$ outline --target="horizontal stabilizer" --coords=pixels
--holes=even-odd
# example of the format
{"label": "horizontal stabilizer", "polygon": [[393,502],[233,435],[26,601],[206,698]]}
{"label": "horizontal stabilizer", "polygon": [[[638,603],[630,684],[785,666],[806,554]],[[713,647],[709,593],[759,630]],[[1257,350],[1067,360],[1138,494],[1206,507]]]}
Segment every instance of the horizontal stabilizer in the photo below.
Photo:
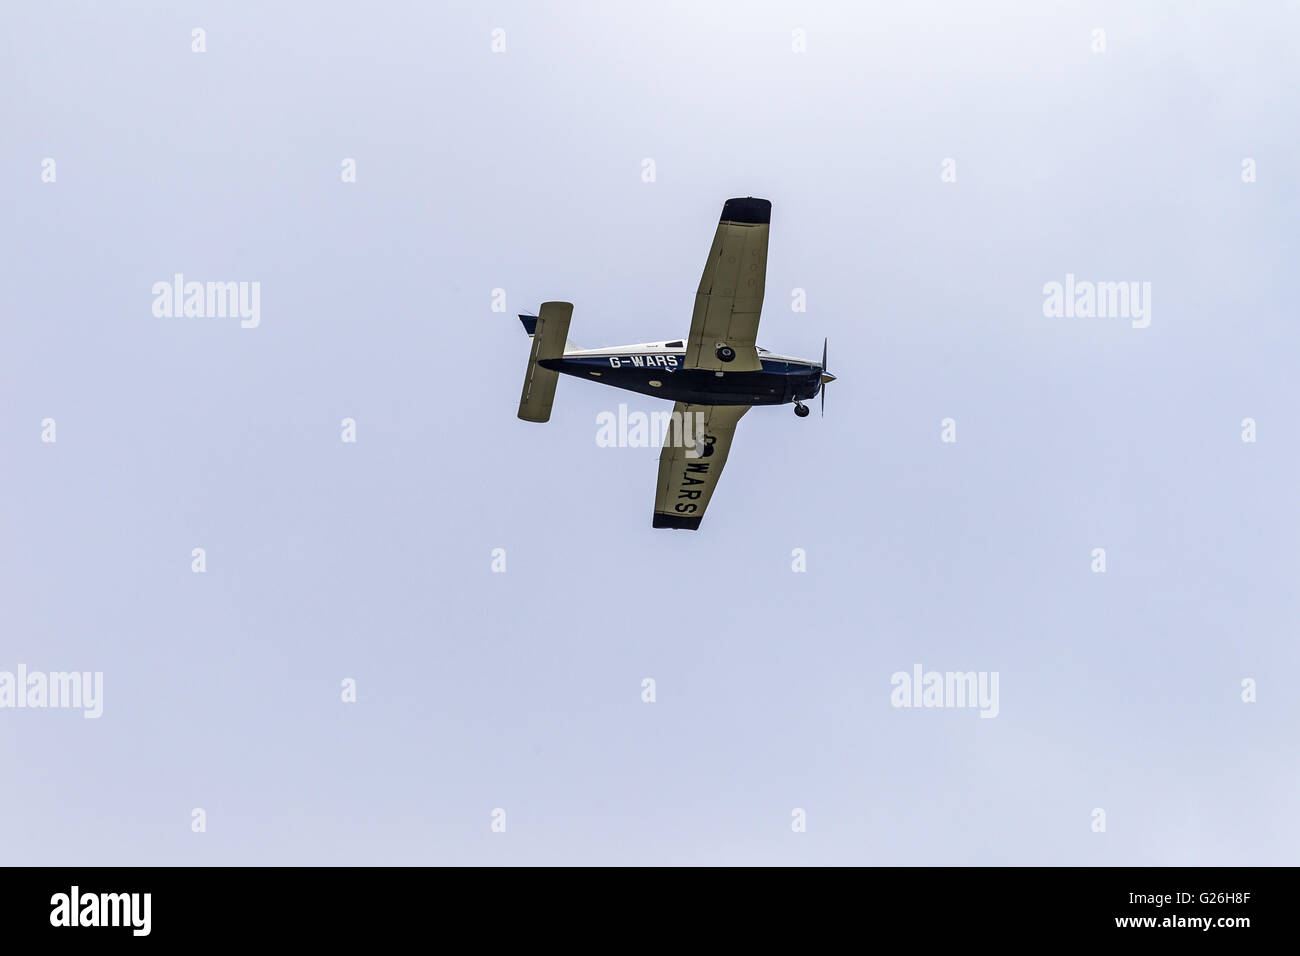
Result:
{"label": "horizontal stabilizer", "polygon": [[520,316],[527,330],[529,324],[528,319],[532,319],[532,344],[517,416],[525,421],[544,422],[549,420],[559,373],[539,366],[539,360],[559,358],[563,355],[573,308],[572,303],[548,302],[542,304],[537,317]]}

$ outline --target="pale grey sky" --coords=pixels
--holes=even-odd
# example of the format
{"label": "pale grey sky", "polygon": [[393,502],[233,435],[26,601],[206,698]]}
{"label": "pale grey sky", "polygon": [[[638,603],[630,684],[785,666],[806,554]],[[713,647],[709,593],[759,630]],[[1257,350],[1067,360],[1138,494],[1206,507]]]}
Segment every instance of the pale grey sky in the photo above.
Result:
{"label": "pale grey sky", "polygon": [[[0,352],[0,670],[103,671],[103,712],[0,709],[0,862],[27,864],[816,864],[1276,864],[1297,862],[1296,422],[1297,8],[1219,3],[782,4],[169,4],[7,4],[0,11],[6,95],[0,98],[4,347]],[[656,451],[596,447],[596,414],[666,404],[566,378],[546,426],[514,418],[529,344],[514,316],[552,298],[575,303],[571,337],[587,347],[682,336],[722,201],[747,194],[774,202],[761,346],[812,357],[828,335],[833,384],[824,421],[766,407],[748,413],[700,533],[651,530]],[[262,322],[153,316],[151,286],[179,272],[192,279],[260,282]],[[999,712],[892,708],[890,675],[913,668],[999,673]],[[1043,317],[1043,288],[1066,277],[1151,283],[1151,321]],[[491,573],[491,549],[506,548],[508,572]],[[192,548],[206,548],[207,573],[191,573]],[[957,443],[940,442],[942,419],[957,420]],[[340,702],[342,679],[357,680],[357,703]]]}

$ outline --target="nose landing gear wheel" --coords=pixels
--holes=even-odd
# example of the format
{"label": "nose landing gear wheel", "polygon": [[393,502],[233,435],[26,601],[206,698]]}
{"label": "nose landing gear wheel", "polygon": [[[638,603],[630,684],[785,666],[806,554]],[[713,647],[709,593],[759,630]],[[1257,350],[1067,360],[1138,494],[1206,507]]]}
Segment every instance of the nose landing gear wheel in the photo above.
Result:
{"label": "nose landing gear wheel", "polygon": [[801,418],[806,417],[810,414],[810,409],[801,403],[796,403],[794,410],[795,415]]}
{"label": "nose landing gear wheel", "polygon": [[734,360],[736,354],[734,350],[727,346],[721,346],[714,351],[716,356],[722,363],[728,363]]}

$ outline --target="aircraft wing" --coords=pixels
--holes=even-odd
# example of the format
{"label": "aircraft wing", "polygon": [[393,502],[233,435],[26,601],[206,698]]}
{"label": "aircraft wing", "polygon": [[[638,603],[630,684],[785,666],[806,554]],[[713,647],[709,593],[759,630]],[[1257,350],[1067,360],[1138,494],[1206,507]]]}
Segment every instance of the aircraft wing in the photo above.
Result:
{"label": "aircraft wing", "polygon": [[[767,199],[735,198],[725,203],[697,293],[686,351],[685,367],[721,371],[760,371],[762,367],[755,348],[756,337],[764,293],[771,205]],[[715,353],[724,344],[736,352],[733,361],[723,362]]]}
{"label": "aircraft wing", "polygon": [[717,406],[690,404],[677,402],[660,457],[653,523],[654,528],[698,529],[728,456],[736,425],[750,406]]}

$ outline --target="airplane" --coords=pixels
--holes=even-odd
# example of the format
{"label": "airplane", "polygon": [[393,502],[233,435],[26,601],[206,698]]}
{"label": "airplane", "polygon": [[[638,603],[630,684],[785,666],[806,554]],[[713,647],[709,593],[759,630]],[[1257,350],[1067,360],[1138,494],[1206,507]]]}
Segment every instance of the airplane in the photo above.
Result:
{"label": "airplane", "polygon": [[[660,459],[652,528],[698,530],[726,461],[738,421],[752,406],[792,404],[801,419],[810,413],[804,402],[820,394],[824,416],[825,386],[836,378],[827,371],[827,342],[820,362],[772,353],[755,345],[764,292],[771,205],[769,200],[747,197],[726,200],[697,292],[689,334],[683,339],[584,350],[566,339],[574,305],[566,302],[543,302],[536,315],[519,315],[532,344],[517,415],[521,420],[548,422],[560,373],[675,402]],[[692,440],[692,422],[704,431]]]}

